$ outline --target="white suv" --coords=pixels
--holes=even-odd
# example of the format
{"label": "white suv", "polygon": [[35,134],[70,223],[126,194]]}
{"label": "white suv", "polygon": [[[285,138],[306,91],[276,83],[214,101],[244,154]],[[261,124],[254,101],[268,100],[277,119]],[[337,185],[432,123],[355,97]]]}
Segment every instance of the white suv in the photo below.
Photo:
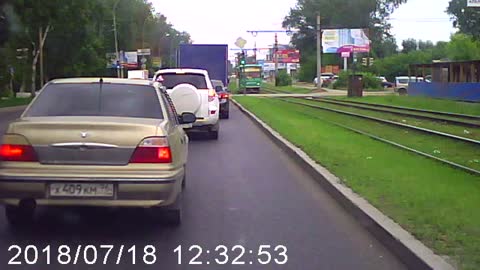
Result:
{"label": "white suv", "polygon": [[218,139],[219,129],[219,112],[220,108],[218,96],[212,84],[207,71],[199,69],[164,69],[156,72],[153,81],[160,82],[165,87],[173,102],[179,116],[184,112],[191,112],[196,115],[197,120],[193,125],[192,130],[198,130],[207,131],[212,139]]}

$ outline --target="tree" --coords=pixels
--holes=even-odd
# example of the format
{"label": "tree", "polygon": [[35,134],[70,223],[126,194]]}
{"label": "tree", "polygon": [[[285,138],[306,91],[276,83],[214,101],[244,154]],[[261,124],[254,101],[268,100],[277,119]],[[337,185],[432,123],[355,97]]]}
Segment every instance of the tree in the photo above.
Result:
{"label": "tree", "polygon": [[[0,62],[0,77],[4,75],[7,70],[2,64],[7,63],[15,67],[15,81],[23,83],[21,89],[26,89],[28,84],[33,94],[37,88],[37,82],[41,80],[62,77],[89,76],[104,76],[113,75],[113,69],[107,69],[106,53],[115,52],[115,40],[113,31],[113,15],[115,11],[117,19],[117,28],[119,49],[125,51],[134,51],[144,46],[152,49],[152,55],[166,58],[170,55],[170,51],[181,42],[187,43],[191,42],[188,33],[176,31],[164,15],[154,13],[152,5],[147,0],[51,0],[47,1],[27,0],[9,0],[8,5],[2,5],[0,9],[10,26],[8,32],[9,36],[0,55],[5,61]],[[40,78],[37,71],[40,50],[44,52],[45,68],[44,78]],[[28,50],[28,55],[24,55],[19,60],[17,49],[23,51]],[[166,33],[176,33],[175,40],[166,39]],[[4,22],[0,13],[0,28]]]}
{"label": "tree", "polygon": [[402,41],[402,53],[408,53],[417,50],[417,40],[413,39],[409,38],[411,39],[409,39]]}
{"label": "tree", "polygon": [[454,34],[451,40],[446,47],[447,54],[449,59],[457,61],[477,60],[480,59],[480,41],[474,40],[471,36],[463,34]]}
{"label": "tree", "polygon": [[434,43],[431,41],[426,41],[420,40],[418,43],[418,47],[420,50],[424,50],[431,49],[435,47]]}
{"label": "tree", "polygon": [[467,0],[451,0],[447,9],[447,13],[452,16],[454,27],[458,28],[461,33],[468,34],[472,36],[476,39],[480,39],[480,9],[476,8],[471,8],[467,7]]}

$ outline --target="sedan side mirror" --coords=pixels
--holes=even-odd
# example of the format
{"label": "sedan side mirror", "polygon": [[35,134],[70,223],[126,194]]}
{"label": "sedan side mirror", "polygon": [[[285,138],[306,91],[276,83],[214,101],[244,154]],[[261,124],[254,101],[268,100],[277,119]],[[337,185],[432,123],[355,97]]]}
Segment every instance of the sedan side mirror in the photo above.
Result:
{"label": "sedan side mirror", "polygon": [[179,120],[180,124],[190,124],[196,122],[196,115],[192,113],[187,112],[183,112],[181,116],[179,116]]}

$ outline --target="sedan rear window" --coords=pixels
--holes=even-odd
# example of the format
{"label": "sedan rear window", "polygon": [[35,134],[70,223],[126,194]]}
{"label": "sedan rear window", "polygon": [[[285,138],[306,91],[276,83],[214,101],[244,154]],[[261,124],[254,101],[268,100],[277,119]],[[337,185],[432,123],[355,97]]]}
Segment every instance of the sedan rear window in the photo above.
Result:
{"label": "sedan rear window", "polygon": [[155,88],[150,86],[121,84],[99,83],[83,83],[79,84],[52,84],[43,89],[39,96],[25,114],[26,117],[58,116],[104,116],[121,117],[150,118],[163,119],[161,107]]}
{"label": "sedan rear window", "polygon": [[186,83],[194,86],[198,89],[207,89],[208,87],[207,85],[205,76],[203,74],[185,73],[187,74],[167,73],[163,73],[158,76],[162,76],[162,84],[168,89],[172,89],[177,85]]}

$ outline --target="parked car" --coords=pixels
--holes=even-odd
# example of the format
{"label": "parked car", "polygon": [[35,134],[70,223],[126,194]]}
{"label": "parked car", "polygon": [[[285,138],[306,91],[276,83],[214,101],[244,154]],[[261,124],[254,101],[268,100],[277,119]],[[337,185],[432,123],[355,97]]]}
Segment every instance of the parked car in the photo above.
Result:
{"label": "parked car", "polygon": [[37,205],[115,207],[151,207],[156,215],[158,210],[165,215],[166,220],[176,225],[181,223],[181,192],[186,183],[185,174],[189,141],[181,125],[195,123],[195,114],[186,112],[178,116],[167,93],[147,80],[134,80],[110,78],[72,78],[55,80],[48,83],[18,119],[9,124],[0,146],[0,203],[4,204],[7,219],[12,226],[30,225]]}
{"label": "parked car", "polygon": [[223,119],[228,119],[229,117],[229,106],[230,94],[227,88],[224,86],[222,81],[218,80],[212,80],[212,84],[216,92],[219,97],[220,109],[220,118]]}
{"label": "parked car", "polygon": [[390,82],[389,83],[387,79],[385,78],[387,77],[385,77],[381,76],[377,77],[380,81],[381,82],[381,86],[384,88],[394,88],[395,84]]}
{"label": "parked car", "polygon": [[[333,81],[335,74],[331,73],[322,73],[321,76],[321,85],[324,86],[328,86]],[[314,82],[313,82],[316,87],[318,82],[318,77],[315,77]]]}
{"label": "parked car", "polygon": [[395,78],[395,86],[394,91],[399,93],[402,94],[406,94],[408,91],[408,86],[409,82],[414,82],[418,80],[419,82],[424,81],[423,77],[412,77],[404,76],[400,76]]}
{"label": "parked car", "polygon": [[154,80],[162,83],[171,97],[176,108],[179,113],[186,112],[191,112],[195,113],[197,120],[188,131],[206,131],[212,139],[217,140],[219,135],[220,123],[219,124],[220,105],[218,95],[213,87],[212,83],[206,70],[196,69],[163,69],[155,72]]}

